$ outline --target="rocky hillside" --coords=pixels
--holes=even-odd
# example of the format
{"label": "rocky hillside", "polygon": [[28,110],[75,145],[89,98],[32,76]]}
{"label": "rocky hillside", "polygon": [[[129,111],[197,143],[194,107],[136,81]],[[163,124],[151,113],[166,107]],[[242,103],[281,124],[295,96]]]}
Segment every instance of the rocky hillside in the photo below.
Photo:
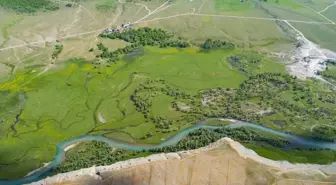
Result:
{"label": "rocky hillside", "polygon": [[94,167],[57,175],[32,184],[35,185],[71,185],[76,184],[105,185],[218,185],[264,185],[275,184],[273,185],[310,184],[336,184],[336,164],[328,165],[315,165],[293,164],[286,162],[279,162],[266,159],[259,156],[252,151],[245,148],[240,144],[228,138],[224,138],[212,144],[207,147],[196,150],[176,153],[152,155],[152,156],[121,162],[109,166],[99,167]]}

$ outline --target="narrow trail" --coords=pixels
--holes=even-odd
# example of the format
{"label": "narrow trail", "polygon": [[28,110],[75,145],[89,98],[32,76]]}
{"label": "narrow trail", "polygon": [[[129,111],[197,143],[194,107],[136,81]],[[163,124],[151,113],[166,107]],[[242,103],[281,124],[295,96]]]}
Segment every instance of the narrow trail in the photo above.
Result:
{"label": "narrow trail", "polygon": [[73,13],[73,18],[74,18],[70,25],[60,31],[62,32],[66,32],[70,30],[75,27],[76,27],[76,25],[79,21],[80,20],[80,16],[79,15],[81,14],[82,8],[83,7],[79,6],[76,11],[74,15]]}
{"label": "narrow trail", "polygon": [[135,5],[138,5],[144,7],[148,12],[149,13],[153,12],[145,5],[140,3],[135,3]]}
{"label": "narrow trail", "polygon": [[93,34],[94,33],[100,32],[104,29],[96,29],[98,30],[87,31],[89,32],[84,32],[76,34],[66,35],[68,36],[59,37],[54,39],[50,39],[37,41],[27,43],[13,46],[5,47],[6,48],[1,48],[0,51],[3,51],[12,49],[17,48],[28,46],[35,46],[33,45],[43,44],[49,42],[56,42],[54,41],[59,40],[73,38],[85,35]]}
{"label": "narrow trail", "polygon": [[[179,14],[165,17],[159,17],[148,20],[142,21],[137,21],[132,24],[136,24],[150,22],[161,20],[169,19],[184,16],[195,16],[214,17],[226,18],[239,19],[244,19],[248,20],[248,19],[252,20],[256,20],[275,21],[281,21],[286,22],[284,21],[298,23],[313,24],[328,25],[332,25],[332,23],[325,22],[311,21],[294,20],[290,20],[273,18],[255,17],[245,16],[236,16],[230,15],[212,14],[193,13],[183,13]],[[142,18],[141,20],[143,20]]]}
{"label": "narrow trail", "polygon": [[153,14],[154,14],[164,6],[171,1],[169,0],[168,0],[165,2],[160,6],[153,11],[150,11],[147,15],[132,23],[133,24],[135,24],[152,15]]}
{"label": "narrow trail", "polygon": [[[309,24],[332,25],[336,25],[332,22],[305,21],[299,20],[290,20],[270,18],[259,17],[239,16],[228,15],[214,14],[189,13],[185,13],[164,17],[160,17],[154,18],[150,20],[143,20],[153,15],[169,8],[184,3],[177,3],[166,6],[170,1],[171,0],[168,0],[154,10],[152,11],[147,7],[147,8],[150,12],[145,16],[134,22],[131,24],[136,24],[156,21],[174,18],[182,16],[203,16],[216,17],[236,19],[256,20],[275,21],[285,21],[297,23]],[[6,48],[0,48],[0,52],[16,48],[38,45],[39,44],[43,44],[47,42],[53,42],[57,40],[61,40],[73,38],[91,34],[98,33],[102,32],[106,27],[105,27],[103,28],[102,28],[90,31],[74,34],[69,35],[52,39],[36,41],[18,45],[5,47]],[[121,0],[119,0],[119,5],[117,8],[116,12],[117,12],[110,24],[111,25],[115,24],[115,23],[121,15],[123,11],[122,4]],[[198,11],[200,11],[203,6],[205,2],[206,1],[202,0],[203,2]]]}
{"label": "narrow trail", "polygon": [[201,13],[201,11],[205,2],[205,0],[202,0],[202,4],[200,6],[198,10],[198,13]]}
{"label": "narrow trail", "polygon": [[[314,12],[318,14],[322,17],[327,20],[331,23],[335,25],[335,23],[331,20],[322,14],[320,13],[322,12],[319,12],[312,8],[304,4],[300,3],[296,1],[293,1],[296,3],[309,9]],[[328,6],[324,11],[331,7],[332,6]]]}
{"label": "narrow trail", "polygon": [[304,41],[305,42],[309,44],[310,50],[314,50],[313,49],[317,51],[321,56],[324,59],[328,58],[323,54],[321,50],[317,48],[315,44],[314,44],[305,37],[304,34],[291,25],[288,21],[284,21],[285,23],[291,27],[294,31],[298,33],[299,37],[300,35],[301,37]]}
{"label": "narrow trail", "polygon": [[87,12],[88,12],[89,16],[90,15],[93,20],[95,20],[96,23],[97,21],[97,20],[89,10],[82,5],[78,5],[81,7]]}
{"label": "narrow trail", "polygon": [[17,63],[16,63],[14,68],[12,72],[12,75],[15,74],[16,71],[18,67],[22,62],[23,61],[19,58],[15,49],[13,49],[16,60],[17,58]]}
{"label": "narrow trail", "polygon": [[335,0],[334,4],[328,6],[323,10],[318,12],[318,13],[322,13],[329,9],[331,7],[336,5],[336,1]]}

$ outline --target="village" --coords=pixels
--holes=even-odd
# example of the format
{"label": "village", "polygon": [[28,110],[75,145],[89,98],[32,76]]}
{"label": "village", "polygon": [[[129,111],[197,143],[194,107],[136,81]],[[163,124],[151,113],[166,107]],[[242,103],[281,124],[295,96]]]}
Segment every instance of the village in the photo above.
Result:
{"label": "village", "polygon": [[130,30],[134,28],[134,25],[130,23],[125,23],[127,24],[122,24],[118,26],[115,28],[108,28],[105,30],[104,30],[103,34],[117,33],[121,33],[125,31]]}

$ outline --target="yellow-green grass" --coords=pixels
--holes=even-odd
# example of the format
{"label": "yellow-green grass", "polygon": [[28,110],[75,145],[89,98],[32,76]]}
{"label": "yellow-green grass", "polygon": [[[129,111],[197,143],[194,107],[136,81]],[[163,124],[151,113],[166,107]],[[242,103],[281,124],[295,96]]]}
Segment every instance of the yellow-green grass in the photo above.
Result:
{"label": "yellow-green grass", "polygon": [[[194,94],[201,90],[220,86],[231,88],[237,88],[242,81],[246,79],[243,73],[232,67],[226,60],[228,56],[245,51],[236,50],[228,51],[216,51],[207,53],[201,52],[194,48],[180,49],[163,49],[148,47],[144,49],[146,54],[133,62],[120,61],[110,67],[93,68],[91,63],[80,59],[68,61],[56,68],[51,69],[45,73],[40,73],[44,70],[38,67],[34,73],[32,68],[16,73],[9,81],[0,85],[0,90],[12,93],[24,92],[26,97],[25,103],[17,123],[12,122],[20,111],[15,109],[14,113],[8,116],[4,123],[5,132],[1,134],[0,163],[6,165],[6,170],[0,172],[0,178],[7,178],[22,177],[28,172],[41,166],[52,159],[55,154],[55,146],[60,142],[86,134],[104,134],[108,137],[129,142],[148,143],[158,143],[193,123],[189,123],[182,125],[177,124],[172,127],[177,129],[169,133],[156,132],[155,123],[146,122],[143,115],[136,110],[134,105],[130,98],[136,88],[143,82],[150,78],[155,79],[160,78],[177,88]],[[176,120],[182,113],[175,112],[171,107],[172,98],[161,93],[153,99],[151,112],[152,116],[164,116]],[[105,123],[100,122],[98,117],[99,113],[106,119]],[[153,133],[152,137],[142,140],[141,138],[149,133]],[[276,69],[281,68],[285,70],[283,65],[276,64]],[[14,124],[15,131],[9,128]],[[264,69],[272,71],[274,67]],[[272,62],[265,59],[263,63]]]}
{"label": "yellow-green grass", "polygon": [[151,113],[154,116],[163,116],[168,118],[169,119],[175,119],[180,117],[184,113],[178,112],[171,106],[173,101],[174,101],[174,98],[171,97],[166,95],[160,94],[153,99],[153,103]]}
{"label": "yellow-green grass", "polygon": [[317,151],[311,150],[313,151],[305,150],[285,150],[269,146],[263,146],[252,144],[243,144],[248,148],[249,148],[253,150],[259,155],[265,157],[269,159],[280,161],[288,161],[292,163],[300,163],[321,164],[329,164],[333,163],[336,159],[336,152],[331,150],[321,150]]}
{"label": "yellow-green grass", "polygon": [[118,140],[125,142],[131,143],[135,143],[135,140],[127,133],[126,133],[119,131],[115,131],[117,132],[113,132],[104,134],[104,137],[110,138]]}

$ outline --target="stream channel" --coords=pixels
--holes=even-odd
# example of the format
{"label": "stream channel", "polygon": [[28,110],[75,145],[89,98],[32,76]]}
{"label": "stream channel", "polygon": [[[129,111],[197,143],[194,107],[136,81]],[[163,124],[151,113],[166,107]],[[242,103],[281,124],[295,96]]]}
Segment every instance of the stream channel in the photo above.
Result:
{"label": "stream channel", "polygon": [[[202,128],[215,129],[221,126],[209,126],[205,125],[207,121],[214,120],[223,119],[225,118],[210,118],[183,130],[177,134],[167,139],[161,143],[157,145],[144,145],[125,143],[118,141],[106,138],[100,135],[88,135],[82,136],[75,138],[59,143],[56,147],[56,154],[51,162],[46,166],[42,168],[37,170],[31,174],[20,179],[10,180],[0,180],[0,185],[17,185],[34,182],[45,178],[52,175],[51,171],[65,160],[65,152],[64,150],[66,147],[79,142],[86,141],[90,141],[94,140],[108,143],[111,147],[116,148],[128,150],[145,150],[159,148],[176,144],[182,139],[189,133],[198,129]],[[247,127],[259,130],[265,132],[281,136],[290,141],[294,147],[307,148],[322,148],[327,149],[336,150],[336,143],[325,142],[311,139],[308,139],[283,132],[264,127],[257,124],[240,121],[235,122],[230,124],[226,127],[234,128],[243,127]]]}

